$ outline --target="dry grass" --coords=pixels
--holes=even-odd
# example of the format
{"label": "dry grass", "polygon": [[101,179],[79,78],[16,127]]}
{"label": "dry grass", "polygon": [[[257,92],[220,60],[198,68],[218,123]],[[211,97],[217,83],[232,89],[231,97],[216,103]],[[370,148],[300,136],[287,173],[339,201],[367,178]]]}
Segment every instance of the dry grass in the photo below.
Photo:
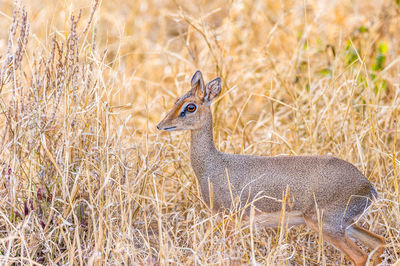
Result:
{"label": "dry grass", "polygon": [[[224,84],[222,96],[214,106],[216,146],[224,152],[271,155],[286,154],[331,154],[354,163],[377,188],[381,197],[358,223],[387,238],[383,264],[400,264],[400,143],[397,139],[400,135],[400,1],[390,0],[366,1],[248,1],[244,4],[240,1],[103,1],[93,14],[90,0],[71,1],[35,0],[25,2],[27,15],[20,4],[14,14],[12,1],[0,0],[0,111],[0,264],[121,264],[177,264],[196,265],[240,263],[308,265],[349,264],[343,255],[306,227],[250,230],[240,226],[240,218],[213,216],[200,199],[197,182],[190,166],[188,133],[158,133],[154,127],[176,98],[188,89],[189,79],[196,69],[201,69],[208,79],[221,76]],[[226,234],[226,223],[233,219],[237,228],[232,235]]]}

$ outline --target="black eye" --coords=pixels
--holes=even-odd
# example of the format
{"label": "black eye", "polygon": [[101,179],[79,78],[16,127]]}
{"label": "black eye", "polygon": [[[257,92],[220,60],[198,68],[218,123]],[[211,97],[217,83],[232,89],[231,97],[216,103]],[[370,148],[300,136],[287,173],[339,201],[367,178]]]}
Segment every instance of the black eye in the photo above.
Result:
{"label": "black eye", "polygon": [[186,110],[189,112],[194,112],[196,109],[197,108],[195,104],[190,104],[186,106]]}

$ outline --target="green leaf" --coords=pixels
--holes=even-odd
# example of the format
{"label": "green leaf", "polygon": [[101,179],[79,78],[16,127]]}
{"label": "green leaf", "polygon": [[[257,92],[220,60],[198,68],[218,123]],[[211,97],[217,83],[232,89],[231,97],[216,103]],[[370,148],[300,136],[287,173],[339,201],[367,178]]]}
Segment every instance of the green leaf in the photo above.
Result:
{"label": "green leaf", "polygon": [[386,90],[387,84],[385,80],[377,80],[379,81],[375,82],[374,91],[375,95],[378,94],[379,91],[383,91],[384,92]]}
{"label": "green leaf", "polygon": [[386,54],[387,50],[388,52],[388,47],[387,43],[382,41],[382,43],[381,41],[378,45],[378,51],[383,54]]}
{"label": "green leaf", "polygon": [[388,46],[385,42],[381,41],[383,42],[379,42],[378,47],[378,52],[376,56],[375,64],[372,65],[372,70],[375,71],[380,71],[384,69],[384,64],[386,60],[386,58],[385,54],[386,54],[388,50]]}
{"label": "green leaf", "polygon": [[367,33],[369,31],[367,27],[363,26],[360,26],[359,28],[359,32],[362,33]]}
{"label": "green leaf", "polygon": [[360,54],[360,50],[354,48],[350,41],[348,41],[347,44],[345,51],[347,65],[351,65],[352,64],[358,60],[358,54]]}
{"label": "green leaf", "polygon": [[319,75],[324,76],[331,76],[332,74],[332,73],[331,69],[327,68],[323,68],[325,69],[322,69],[319,71],[318,72]]}

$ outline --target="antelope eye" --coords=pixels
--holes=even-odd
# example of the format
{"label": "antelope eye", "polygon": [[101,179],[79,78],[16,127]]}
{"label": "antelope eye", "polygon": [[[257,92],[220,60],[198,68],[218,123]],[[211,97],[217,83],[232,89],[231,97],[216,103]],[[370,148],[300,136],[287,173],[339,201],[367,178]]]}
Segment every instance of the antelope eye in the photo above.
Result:
{"label": "antelope eye", "polygon": [[186,110],[189,112],[194,112],[196,109],[197,108],[195,104],[190,104],[186,106]]}

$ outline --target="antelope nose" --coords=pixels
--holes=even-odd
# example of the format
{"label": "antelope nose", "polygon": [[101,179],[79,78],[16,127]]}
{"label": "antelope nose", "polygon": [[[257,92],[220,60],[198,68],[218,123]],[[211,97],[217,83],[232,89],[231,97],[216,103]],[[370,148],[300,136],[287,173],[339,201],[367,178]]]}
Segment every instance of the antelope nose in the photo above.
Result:
{"label": "antelope nose", "polygon": [[161,130],[160,125],[158,123],[157,128],[159,130]]}

